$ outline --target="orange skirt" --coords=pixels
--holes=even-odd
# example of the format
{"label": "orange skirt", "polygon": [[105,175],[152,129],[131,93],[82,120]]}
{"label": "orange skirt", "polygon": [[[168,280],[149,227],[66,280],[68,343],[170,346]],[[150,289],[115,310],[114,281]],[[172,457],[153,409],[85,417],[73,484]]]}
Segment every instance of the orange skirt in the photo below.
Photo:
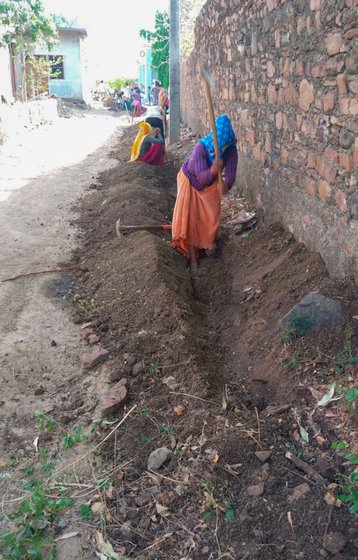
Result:
{"label": "orange skirt", "polygon": [[197,249],[213,249],[217,237],[220,223],[221,203],[218,185],[218,180],[203,191],[198,191],[191,186],[189,180],[181,169],[177,177],[177,185],[178,189],[176,202],[174,210],[172,229],[172,246],[189,258],[189,246],[193,246]]}

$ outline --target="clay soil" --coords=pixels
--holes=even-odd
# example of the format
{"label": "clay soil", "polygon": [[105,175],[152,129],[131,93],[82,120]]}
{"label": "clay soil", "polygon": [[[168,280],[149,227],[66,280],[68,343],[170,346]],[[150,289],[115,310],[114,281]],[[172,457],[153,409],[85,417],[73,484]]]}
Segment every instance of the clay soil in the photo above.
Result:
{"label": "clay soil", "polygon": [[[278,558],[314,560],[324,557],[346,560],[358,559],[356,520],[345,507],[331,505],[348,465],[330,446],[338,439],[354,442],[356,416],[342,399],[314,411],[318,396],[326,393],[334,380],[341,392],[353,386],[356,374],[354,359],[358,340],[358,311],[356,287],[349,281],[330,280],[319,256],[308,251],[277,225],[268,225],[261,219],[257,228],[244,235],[235,235],[233,224],[239,211],[247,206],[236,190],[223,201],[223,226],[216,256],[202,258],[198,271],[193,276],[184,258],[171,248],[169,234],[138,231],[116,238],[115,223],[120,216],[122,224],[170,223],[176,190],[176,172],[195,139],[188,136],[169,152],[169,163],[162,168],[127,163],[135,130],[129,129],[114,151],[118,166],[104,173],[87,192],[80,209],[83,246],[73,258],[83,264],[75,274],[76,299],[83,302],[75,322],[91,321],[103,347],[109,351],[109,359],[95,371],[103,381],[103,391],[124,376],[127,380],[129,398],[118,419],[135,406],[123,424],[102,447],[102,461],[115,467],[114,491],[102,496],[106,505],[106,532],[115,549],[128,558],[166,560],[173,559],[204,560],[224,558],[261,560]],[[306,294],[316,289],[342,302],[345,320],[340,326],[315,334],[285,338],[279,320]],[[171,450],[171,458],[156,472],[147,471],[148,454],[161,446]],[[284,456],[289,451],[314,469],[311,477]],[[268,459],[262,463],[255,452],[270,451]],[[101,416],[98,409],[87,416],[88,423]],[[306,429],[309,441],[303,442],[300,425]]]}

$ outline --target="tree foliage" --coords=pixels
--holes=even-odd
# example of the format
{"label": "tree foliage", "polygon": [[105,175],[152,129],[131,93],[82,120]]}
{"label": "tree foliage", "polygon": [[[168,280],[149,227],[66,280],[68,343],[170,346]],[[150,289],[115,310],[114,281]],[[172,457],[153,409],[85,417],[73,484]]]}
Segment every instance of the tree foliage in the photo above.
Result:
{"label": "tree foliage", "polygon": [[136,82],[136,78],[117,77],[119,78],[117,78],[109,81],[108,84],[110,88],[117,90],[121,90],[135,82]]}
{"label": "tree foliage", "polygon": [[0,34],[0,46],[10,45],[14,51],[26,51],[41,41],[46,42],[49,48],[54,44],[54,40],[56,33],[56,29],[54,21],[45,14],[44,8],[41,0],[0,0],[0,25],[4,29]]}
{"label": "tree foliage", "polygon": [[157,73],[158,79],[162,84],[164,88],[168,88],[169,84],[169,51],[170,29],[170,22],[168,12],[161,12],[157,11],[155,15],[154,31],[152,31],[141,29],[139,33],[141,37],[151,43],[152,57],[152,67]]}
{"label": "tree foliage", "polygon": [[182,55],[187,56],[193,49],[195,45],[194,29],[196,20],[206,0],[181,0],[180,25],[180,46]]}

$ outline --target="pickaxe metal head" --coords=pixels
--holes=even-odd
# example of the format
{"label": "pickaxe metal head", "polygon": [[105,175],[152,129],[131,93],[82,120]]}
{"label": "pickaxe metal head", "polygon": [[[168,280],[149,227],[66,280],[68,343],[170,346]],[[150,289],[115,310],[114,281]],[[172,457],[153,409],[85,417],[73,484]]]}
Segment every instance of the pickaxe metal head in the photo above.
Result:
{"label": "pickaxe metal head", "polygon": [[216,89],[215,88],[215,82],[211,75],[207,66],[203,62],[200,67],[200,72],[201,76],[209,85],[212,90]]}

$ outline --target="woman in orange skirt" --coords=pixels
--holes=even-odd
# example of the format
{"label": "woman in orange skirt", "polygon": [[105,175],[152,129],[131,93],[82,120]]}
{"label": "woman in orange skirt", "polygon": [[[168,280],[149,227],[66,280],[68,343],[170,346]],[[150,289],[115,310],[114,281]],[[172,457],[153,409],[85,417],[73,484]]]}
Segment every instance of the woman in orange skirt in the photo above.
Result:
{"label": "woman in orange skirt", "polygon": [[177,178],[178,193],[174,210],[172,230],[172,245],[189,259],[193,268],[197,267],[197,256],[200,249],[214,249],[220,224],[221,196],[219,189],[218,173],[225,169],[224,188],[224,194],[229,190],[235,181],[238,159],[238,154],[236,146],[236,138],[229,117],[225,115],[219,115],[216,120],[216,126],[220,156],[220,162],[215,161],[215,156],[212,131],[195,145],[192,154],[182,167]]}

